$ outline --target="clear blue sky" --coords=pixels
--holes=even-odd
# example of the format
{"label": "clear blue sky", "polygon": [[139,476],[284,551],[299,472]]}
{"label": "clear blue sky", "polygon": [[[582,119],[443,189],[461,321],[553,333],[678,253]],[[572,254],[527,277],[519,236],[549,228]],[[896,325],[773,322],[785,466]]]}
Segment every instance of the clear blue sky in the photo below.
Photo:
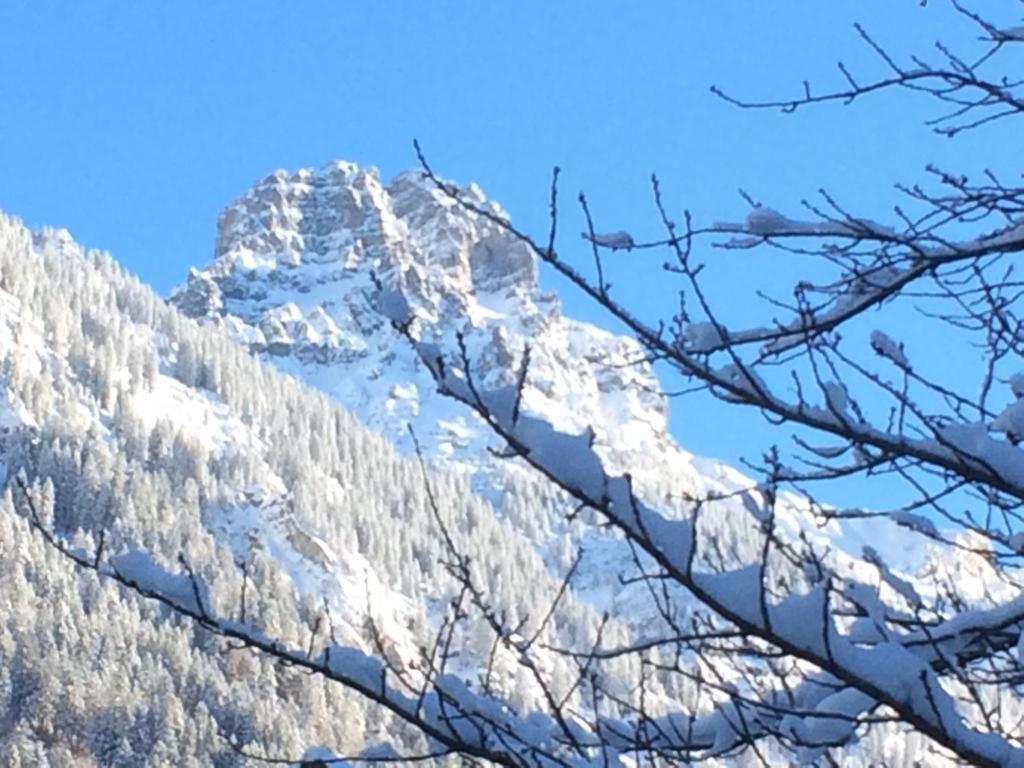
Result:
{"label": "clear blue sky", "polygon": [[[796,213],[799,200],[824,185],[863,214],[884,220],[896,199],[891,183],[916,179],[929,160],[977,170],[1021,145],[1007,131],[985,131],[956,144],[931,136],[919,126],[927,104],[884,96],[856,106],[826,108],[790,116],[739,111],[712,97],[707,87],[714,82],[739,95],[764,96],[795,93],[804,77],[821,86],[839,83],[838,58],[865,75],[882,71],[851,29],[858,19],[894,51],[930,52],[933,40],[962,38],[962,27],[943,2],[921,9],[917,0],[649,2],[521,0],[517,2],[140,2],[5,0],[0,5],[0,208],[35,224],[63,225],[87,245],[104,248],[163,293],[182,280],[188,266],[209,261],[217,211],[250,184],[273,169],[317,166],[336,157],[378,166],[386,177],[415,163],[410,141],[419,137],[439,172],[461,181],[476,180],[528,230],[544,231],[549,170],[558,163],[564,170],[566,248],[577,248],[578,216],[571,199],[583,187],[603,229],[627,228],[639,237],[658,235],[647,179],[653,170],[662,175],[674,212],[688,206],[699,220],[742,218],[746,207],[735,191],[740,186],[777,208]],[[675,432],[690,450],[731,459],[755,449],[738,422],[723,421],[702,402],[675,405]],[[633,255],[611,275],[622,298],[670,313],[673,300],[656,268],[662,257]],[[716,288],[744,309],[756,284],[785,294],[798,276],[792,266],[749,262],[726,267]],[[563,291],[568,312],[591,319],[600,317],[584,300]],[[650,269],[637,269],[636,259],[651,259]]]}

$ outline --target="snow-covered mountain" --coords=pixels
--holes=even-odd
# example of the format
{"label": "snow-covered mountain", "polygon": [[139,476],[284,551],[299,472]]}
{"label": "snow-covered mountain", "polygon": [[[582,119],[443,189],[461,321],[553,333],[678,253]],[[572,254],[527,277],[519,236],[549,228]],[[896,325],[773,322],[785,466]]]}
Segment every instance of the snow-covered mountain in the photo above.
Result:
{"label": "snow-covered mountain", "polygon": [[[511,476],[528,482],[530,473],[487,450],[496,444],[488,428],[467,408],[437,394],[433,379],[407,340],[391,327],[380,292],[397,289],[428,327],[426,335],[450,357],[458,354],[456,336],[461,334],[481,385],[515,380],[527,345],[531,356],[522,407],[569,431],[592,429],[610,464],[623,469],[641,468],[642,483],[661,497],[699,491],[729,476],[727,468],[715,468],[724,478],[706,478],[667,432],[665,396],[635,341],[563,316],[557,296],[540,288],[534,255],[493,222],[456,204],[417,171],[406,172],[385,184],[374,169],[336,161],[316,171],[274,172],[229,205],[219,217],[214,261],[204,268],[191,270],[185,284],[172,294],[171,302],[198,321],[221,328],[271,364],[327,394],[402,451],[411,451],[410,425],[433,459],[469,474],[474,489],[493,502],[556,570],[565,564],[578,539],[563,521],[568,508],[551,487],[535,494],[534,504],[548,511],[527,521],[508,507],[522,500],[505,496]],[[613,586],[632,555],[594,536],[580,570],[578,586],[603,610],[629,598]],[[463,189],[471,199],[503,215],[474,184]]]}
{"label": "snow-covered mountain", "polygon": [[[218,326],[271,364],[328,395],[401,450],[410,450],[409,425],[435,459],[471,474],[474,488],[501,508],[504,487],[519,468],[487,449],[494,444],[490,431],[468,408],[437,394],[433,380],[411,345],[393,328],[382,300],[397,291],[427,328],[423,335],[451,359],[458,359],[457,335],[463,338],[475,375],[483,387],[516,381],[526,347],[531,351],[522,407],[566,432],[594,431],[595,444],[612,471],[630,471],[644,494],[660,505],[688,512],[687,498],[729,494],[752,483],[727,465],[692,456],[667,431],[667,398],[635,340],[562,315],[558,296],[539,287],[537,263],[529,248],[491,220],[456,203],[419,170],[406,171],[385,184],[376,170],[338,161],[316,170],[277,171],[259,181],[220,213],[213,262],[192,271],[170,301],[201,323]],[[599,536],[590,539],[577,584],[599,602],[635,604],[627,594],[620,601],[614,583],[632,556]],[[577,542],[558,540],[566,507],[547,499],[550,515],[532,542],[549,558]],[[752,521],[741,497],[718,504],[723,538],[736,543]],[[792,514],[781,522],[833,540],[841,534],[837,526],[826,532],[809,529],[798,500],[790,498]],[[474,184],[460,188],[463,197],[499,216],[507,215]],[[918,547],[894,528],[889,550]],[[848,547],[858,552],[860,536],[853,526],[845,533]]]}
{"label": "snow-covered mountain", "polygon": [[[313,743],[354,750],[394,727],[389,719],[354,698],[245,654],[225,653],[207,635],[102,581],[76,572],[24,524],[27,506],[11,479],[22,472],[48,522],[90,552],[102,535],[107,553],[141,546],[171,568],[181,554],[210,582],[212,598],[227,616],[246,608],[246,620],[301,648],[331,640],[369,649],[374,626],[391,661],[410,670],[443,619],[449,596],[443,543],[423,483],[430,483],[442,518],[496,606],[531,632],[580,546],[585,554],[544,635],[561,648],[589,643],[607,610],[606,643],[656,636],[665,626],[644,582],[623,583],[638,565],[623,541],[574,518],[563,495],[520,464],[495,455],[492,435],[469,410],[436,394],[433,381],[408,343],[386,319],[395,288],[422,322],[423,335],[453,356],[461,335],[480,383],[515,382],[526,346],[531,354],[522,407],[570,433],[588,430],[610,469],[633,471],[640,494],[667,511],[688,512],[688,497],[728,494],[701,516],[701,532],[723,558],[752,561],[759,499],[744,476],[725,465],[690,455],[667,433],[665,396],[635,341],[563,316],[557,297],[540,289],[533,255],[492,222],[455,204],[414,171],[383,184],[374,170],[338,162],[316,171],[276,172],[258,183],[221,213],[214,261],[190,273],[167,305],[104,254],[85,251],[63,230],[32,231],[0,214],[0,454],[6,491],[0,509],[0,675],[0,748],[28,765],[70,765],[81,754],[102,765],[237,764],[218,731],[271,756],[294,756]],[[798,498],[786,496],[777,507],[780,534],[802,532],[865,580],[879,579],[861,560],[858,530],[816,526]],[[473,681],[491,650],[491,634],[482,626],[459,633],[449,669]],[[514,660],[498,652],[494,662],[500,690],[527,710],[540,694]],[[677,680],[653,681],[647,692],[651,705],[699,706],[700,695]],[[851,756],[851,765],[880,753],[894,766],[913,753],[912,737],[887,746],[880,731],[868,753]],[[557,690],[574,679],[570,661],[541,653],[545,673]],[[410,425],[425,448],[431,472],[426,481],[411,450]],[[626,660],[610,663],[606,673],[626,686],[638,671]],[[892,527],[892,549],[921,547]],[[472,184],[463,191],[501,215]],[[669,597],[685,611],[689,599],[678,591]]]}
{"label": "snow-covered mountain", "polygon": [[[414,353],[379,310],[374,278],[411,300],[415,314],[430,321],[433,333],[453,353],[455,333],[462,333],[484,383],[514,376],[527,344],[532,350],[524,406],[568,429],[592,428],[622,459],[680,453],[666,433],[666,400],[634,341],[563,316],[557,296],[538,287],[535,257],[496,224],[457,205],[414,170],[383,183],[374,169],[336,161],[316,171],[275,172],[259,182],[220,213],[214,261],[201,270],[193,270],[170,300],[191,317],[217,324],[282,370],[323,391],[396,444],[405,444],[410,423],[433,452],[478,468],[488,436],[476,421],[435,393],[431,379]],[[501,215],[501,207],[486,201],[478,186],[464,189],[469,198]]]}

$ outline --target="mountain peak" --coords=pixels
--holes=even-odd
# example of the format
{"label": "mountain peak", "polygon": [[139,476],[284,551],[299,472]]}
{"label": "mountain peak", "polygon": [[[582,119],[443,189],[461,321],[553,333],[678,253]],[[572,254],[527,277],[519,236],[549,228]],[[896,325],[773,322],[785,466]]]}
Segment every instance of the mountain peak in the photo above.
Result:
{"label": "mountain peak", "polygon": [[[562,316],[557,296],[539,289],[536,255],[495,221],[458,204],[416,170],[403,172],[383,184],[377,170],[338,160],[316,170],[274,171],[228,205],[219,217],[214,260],[205,268],[192,270],[170,299],[188,316],[223,325],[229,333],[288,372],[321,389],[401,446],[411,422],[429,449],[478,461],[489,435],[466,409],[438,397],[419,359],[379,311],[377,282],[400,291],[427,326],[426,334],[452,354],[456,334],[463,335],[483,378],[511,381],[528,344],[532,359],[523,404],[566,428],[594,427],[599,439],[626,451],[662,451],[667,444],[665,399],[636,342]],[[499,217],[507,216],[475,183],[460,188],[462,195]]]}

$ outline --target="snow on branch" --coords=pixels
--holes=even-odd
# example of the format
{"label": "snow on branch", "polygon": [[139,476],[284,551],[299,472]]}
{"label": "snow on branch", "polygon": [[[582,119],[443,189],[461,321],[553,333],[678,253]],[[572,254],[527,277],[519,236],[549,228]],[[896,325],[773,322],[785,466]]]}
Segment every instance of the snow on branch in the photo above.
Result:
{"label": "snow on branch", "polygon": [[596,233],[592,235],[586,232],[581,233],[581,237],[597,246],[614,250],[630,250],[636,245],[633,238],[627,231],[615,231],[604,233]]}
{"label": "snow on branch", "polygon": [[750,209],[742,223],[718,222],[712,225],[712,231],[747,234],[756,237],[750,244],[769,237],[792,237],[803,236],[863,239],[871,239],[885,241],[898,240],[896,229],[868,219],[828,220],[809,221],[792,219],[765,205],[756,205]]}

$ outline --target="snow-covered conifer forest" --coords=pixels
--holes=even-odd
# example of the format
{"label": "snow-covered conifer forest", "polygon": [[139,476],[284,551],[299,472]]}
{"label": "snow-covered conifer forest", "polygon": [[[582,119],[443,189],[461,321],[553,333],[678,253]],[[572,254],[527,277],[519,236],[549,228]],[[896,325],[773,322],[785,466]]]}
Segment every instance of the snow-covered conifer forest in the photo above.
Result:
{"label": "snow-covered conifer forest", "polygon": [[[0,213],[0,760],[10,766],[217,766],[410,762],[525,766],[658,765],[1024,765],[1022,525],[1024,379],[1015,259],[1024,248],[1024,194],[1013,166],[972,179],[952,169],[930,169],[921,185],[904,187],[890,221],[868,221],[825,192],[802,210],[751,198],[731,223],[695,224],[668,199],[670,182],[651,179],[659,231],[629,234],[594,218],[582,194],[583,238],[560,234],[569,204],[551,181],[551,232],[526,234],[478,186],[448,183],[416,146],[421,166],[390,180],[348,161],[266,175],[221,212],[212,262],[193,268],[165,301],[104,253],[84,250],[65,230],[32,230]],[[739,108],[830,109],[882,90],[908,89],[937,101],[935,129],[952,137],[1024,111],[1017,82],[998,70],[1024,34],[960,9],[976,58],[947,49],[907,63],[858,31],[889,69],[880,81],[843,70],[841,87],[760,104],[720,91]],[[667,430],[668,397],[652,365],[676,389],[693,389],[791,428],[792,443],[763,447],[763,462],[740,470],[689,453]],[[726,303],[702,282],[710,245],[782,259],[818,259],[828,277],[802,280],[752,328],[735,327]],[[605,275],[651,252],[664,257],[654,276],[679,282],[680,312],[657,323],[620,302]],[[622,334],[564,316],[558,296],[539,286],[538,265],[545,262],[600,305]],[[901,323],[932,323],[931,344],[974,346],[979,363],[973,377],[944,369],[942,348],[903,341]],[[894,488],[888,509],[841,504],[850,478]]]}

